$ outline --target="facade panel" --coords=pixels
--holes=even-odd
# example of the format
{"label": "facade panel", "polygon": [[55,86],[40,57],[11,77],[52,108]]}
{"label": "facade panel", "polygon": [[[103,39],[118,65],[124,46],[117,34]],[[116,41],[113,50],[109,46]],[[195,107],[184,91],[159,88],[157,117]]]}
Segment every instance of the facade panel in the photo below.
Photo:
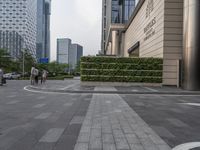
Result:
{"label": "facade panel", "polygon": [[[37,1],[30,0],[26,0],[10,1],[0,0],[0,29],[1,33],[9,34],[10,36],[8,37],[13,37],[17,35],[18,39],[20,37],[23,42],[22,46],[24,50],[25,49],[29,50],[30,54],[32,54],[34,58],[35,56],[36,58],[36,19],[37,5]],[[0,44],[0,48],[5,48],[9,50],[13,56],[13,57],[17,58],[18,53],[19,49],[11,48],[14,44],[15,46],[15,41],[11,40],[12,41],[7,41],[6,39],[2,39],[2,35],[0,41],[2,41]],[[6,42],[7,43],[2,43],[2,42]],[[22,49],[19,50],[22,51]]]}

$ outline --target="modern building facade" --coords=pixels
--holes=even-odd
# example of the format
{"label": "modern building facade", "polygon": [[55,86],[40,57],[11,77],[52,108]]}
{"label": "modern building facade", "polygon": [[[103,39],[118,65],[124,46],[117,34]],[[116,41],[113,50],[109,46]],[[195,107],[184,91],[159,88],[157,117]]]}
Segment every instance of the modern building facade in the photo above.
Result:
{"label": "modern building facade", "polygon": [[110,28],[111,25],[120,24],[126,23],[129,19],[131,16],[133,11],[134,11],[137,1],[138,0],[103,0],[102,3],[102,38],[101,45],[102,49],[101,53],[104,54],[105,54],[106,46],[105,48],[108,35]]}
{"label": "modern building facade", "polygon": [[57,39],[57,61],[58,63],[62,63],[69,64],[69,66],[70,70],[74,70],[75,69],[77,64],[79,63],[81,56],[83,56],[83,47],[81,45],[77,44],[72,44],[72,43],[71,39],[65,38],[61,39]]}
{"label": "modern building facade", "polygon": [[81,45],[77,44],[72,44],[70,49],[69,52],[69,64],[71,69],[74,70],[79,62],[81,57],[82,55],[83,57],[83,47]]}
{"label": "modern building facade", "polygon": [[71,47],[71,39],[65,38],[61,39],[57,39],[57,62],[63,64],[68,64],[69,62],[69,51]]}
{"label": "modern building facade", "polygon": [[106,30],[105,51],[107,55],[113,55],[125,57],[150,57],[163,58],[164,62],[163,69],[163,85],[175,85],[180,86],[183,80],[184,86],[188,89],[200,89],[200,75],[199,71],[200,69],[198,61],[200,56],[199,49],[200,45],[198,41],[200,36],[199,22],[200,14],[200,0],[140,0],[137,4],[129,20],[125,23],[114,24],[110,24],[109,28],[110,29]]}
{"label": "modern building facade", "polygon": [[14,1],[8,0],[0,0],[0,48],[3,48],[8,50],[13,58],[15,58],[19,57],[20,53],[21,53],[22,49],[27,49],[35,58],[36,54],[36,25],[37,1],[35,0],[18,0]]}
{"label": "modern building facade", "polygon": [[37,39],[36,48],[37,58],[38,60],[42,58],[50,58],[50,24],[51,6],[51,0],[37,0]]}

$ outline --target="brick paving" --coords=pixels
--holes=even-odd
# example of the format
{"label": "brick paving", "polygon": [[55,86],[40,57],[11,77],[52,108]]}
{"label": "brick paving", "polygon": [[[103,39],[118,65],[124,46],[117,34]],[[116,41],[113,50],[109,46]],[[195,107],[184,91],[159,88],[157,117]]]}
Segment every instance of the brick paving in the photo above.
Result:
{"label": "brick paving", "polygon": [[151,129],[138,115],[134,110],[130,108],[126,102],[117,94],[110,95],[104,94],[94,94],[91,101],[88,111],[79,134],[77,142],[74,150],[170,150],[171,148]]}

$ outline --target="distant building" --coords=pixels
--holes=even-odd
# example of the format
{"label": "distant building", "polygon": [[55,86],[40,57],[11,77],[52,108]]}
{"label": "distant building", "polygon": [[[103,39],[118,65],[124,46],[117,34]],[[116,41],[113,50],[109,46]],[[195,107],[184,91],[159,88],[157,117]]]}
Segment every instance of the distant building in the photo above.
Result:
{"label": "distant building", "polygon": [[71,47],[71,39],[65,38],[61,39],[57,39],[57,62],[60,63],[64,63],[68,64],[69,62],[69,51]]}
{"label": "distant building", "polygon": [[50,24],[51,6],[51,0],[37,0],[37,38],[36,49],[37,59],[39,60],[41,58],[50,58]]}
{"label": "distant building", "polygon": [[57,39],[57,61],[58,63],[62,63],[69,64],[69,68],[72,70],[74,70],[75,69],[77,64],[79,63],[81,56],[83,56],[83,47],[81,45],[77,44],[72,44],[72,43],[71,39],[65,38],[61,39]]}
{"label": "distant building", "polygon": [[83,47],[81,45],[77,44],[72,44],[70,49],[69,52],[69,61],[70,69],[74,70],[79,62],[81,57],[82,55],[83,57]]}
{"label": "distant building", "polygon": [[0,0],[0,48],[3,48],[8,50],[12,58],[17,58],[20,56],[22,49],[27,49],[29,53],[33,55],[33,57],[36,57],[36,27],[37,23],[36,19],[37,9],[37,1],[33,0],[15,0],[17,1]]}

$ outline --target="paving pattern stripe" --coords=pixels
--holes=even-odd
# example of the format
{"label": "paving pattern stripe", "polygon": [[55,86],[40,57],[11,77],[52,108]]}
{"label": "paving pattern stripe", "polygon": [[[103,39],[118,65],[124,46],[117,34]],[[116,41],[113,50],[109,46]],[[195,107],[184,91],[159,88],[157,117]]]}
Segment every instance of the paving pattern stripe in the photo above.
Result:
{"label": "paving pattern stripe", "polygon": [[38,104],[34,106],[32,107],[34,108],[41,108],[45,106],[47,104]]}
{"label": "paving pattern stripe", "polygon": [[109,95],[111,94],[93,94],[93,96],[87,113],[81,128],[79,136],[74,150],[80,150],[101,149],[106,150],[110,148],[114,150],[119,149],[134,149],[149,150],[149,148],[156,150],[171,150],[171,148],[151,129],[141,118],[134,110],[130,108],[128,104],[117,94]]}
{"label": "paving pattern stripe", "polygon": [[35,119],[46,119],[53,113],[41,113],[41,114],[35,117]]}
{"label": "paving pattern stripe", "polygon": [[39,142],[52,143],[59,141],[58,140],[61,136],[64,131],[64,129],[60,128],[55,128],[48,130],[46,134],[39,140]]}

